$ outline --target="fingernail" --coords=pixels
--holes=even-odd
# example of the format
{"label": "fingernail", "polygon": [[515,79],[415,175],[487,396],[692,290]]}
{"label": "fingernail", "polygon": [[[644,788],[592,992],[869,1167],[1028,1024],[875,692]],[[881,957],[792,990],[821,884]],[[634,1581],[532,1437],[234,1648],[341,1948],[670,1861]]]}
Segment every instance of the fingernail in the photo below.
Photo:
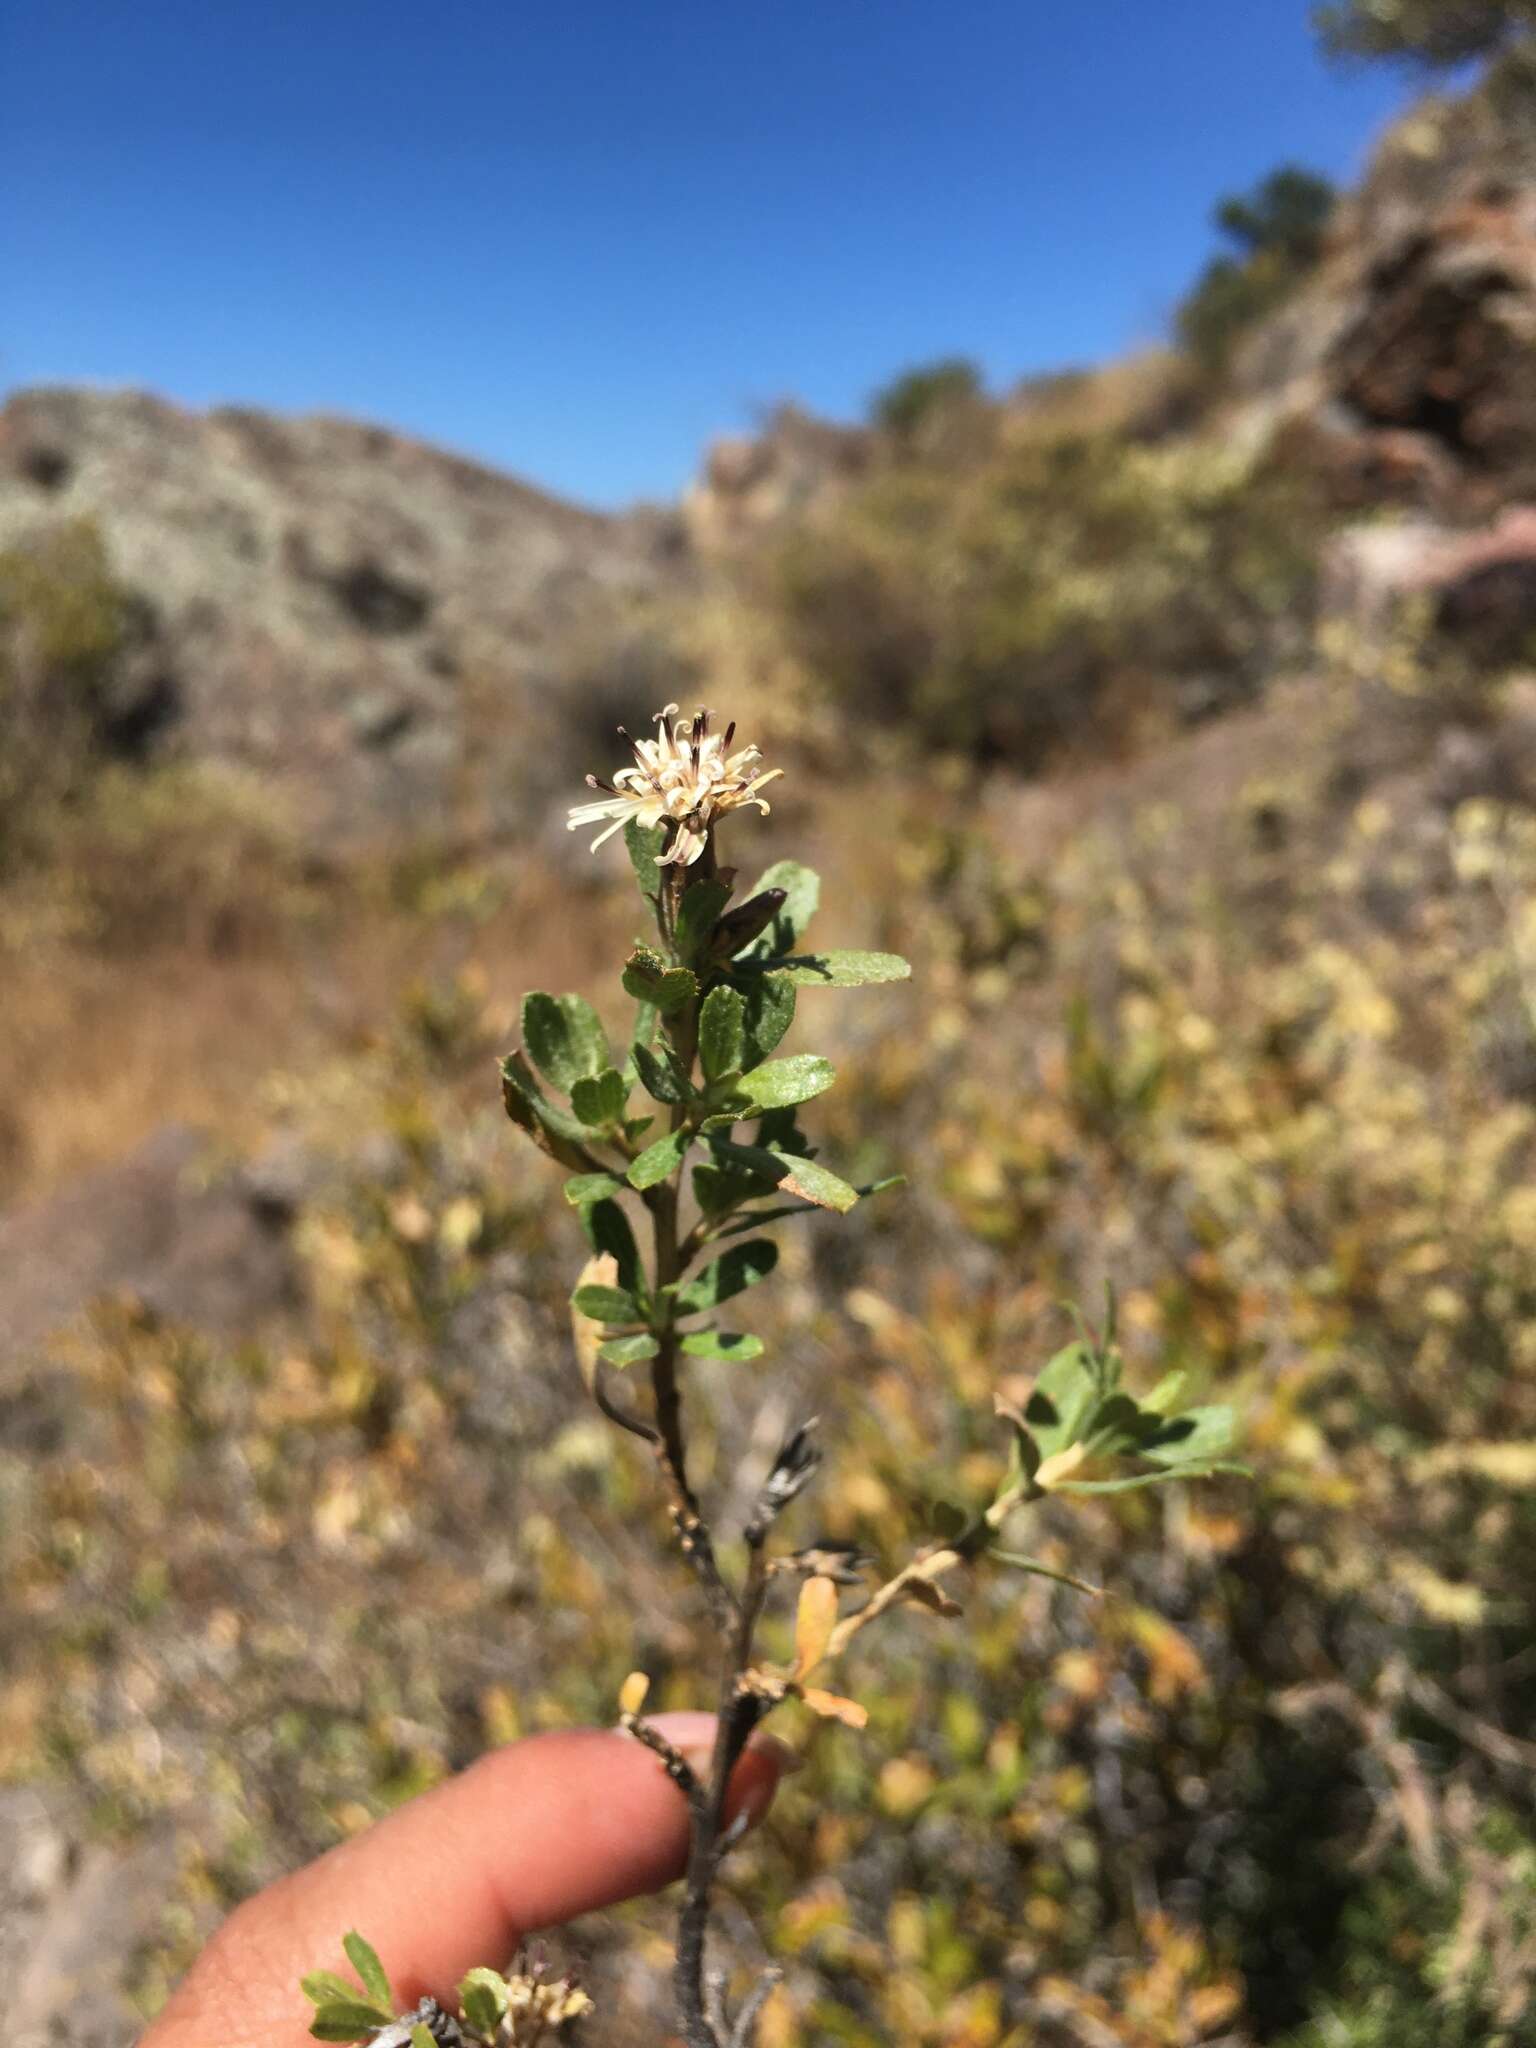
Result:
{"label": "fingernail", "polygon": [[736,1808],[736,1824],[744,1829],[755,1827],[763,1818],[772,1804],[775,1786],[758,1780],[749,1785]]}
{"label": "fingernail", "polygon": [[772,1733],[760,1732],[750,1738],[747,1748],[768,1758],[774,1762],[781,1777],[793,1776],[805,1767],[806,1758],[787,1742]]}

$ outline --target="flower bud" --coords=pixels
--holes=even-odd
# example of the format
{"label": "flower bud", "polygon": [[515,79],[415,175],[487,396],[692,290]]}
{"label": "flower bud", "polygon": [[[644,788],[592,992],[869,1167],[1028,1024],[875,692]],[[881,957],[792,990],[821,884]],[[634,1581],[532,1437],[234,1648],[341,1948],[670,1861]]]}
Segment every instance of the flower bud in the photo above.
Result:
{"label": "flower bud", "polygon": [[723,962],[731,959],[770,925],[784,904],[787,892],[782,889],[768,889],[753,897],[721,917],[716,926],[710,948],[712,959]]}

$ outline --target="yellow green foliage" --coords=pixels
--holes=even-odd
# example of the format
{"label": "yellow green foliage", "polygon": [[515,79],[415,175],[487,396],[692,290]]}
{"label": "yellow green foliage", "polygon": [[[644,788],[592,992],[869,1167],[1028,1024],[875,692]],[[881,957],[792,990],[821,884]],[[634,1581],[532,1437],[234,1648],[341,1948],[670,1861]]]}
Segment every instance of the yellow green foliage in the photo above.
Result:
{"label": "yellow green foliage", "polygon": [[1313,540],[1297,485],[1259,472],[1244,455],[1216,444],[1142,445],[1115,433],[1060,437],[1002,432],[987,459],[957,470],[939,462],[900,462],[808,517],[782,540],[765,600],[812,693],[822,696],[857,730],[899,735],[910,744],[1036,766],[1053,755],[1126,741],[1214,710],[1255,686],[1261,665],[1294,648],[1306,611]]}
{"label": "yellow green foliage", "polygon": [[[1536,815],[1511,708],[1487,703],[1500,797],[1445,788],[1428,679],[1345,666],[1185,738],[1157,766],[1063,786],[1049,831],[1033,831],[1018,797],[986,814],[933,781],[881,787],[881,831],[844,784],[814,812],[825,860],[862,886],[858,932],[915,954],[915,982],[869,993],[846,1077],[816,1128],[859,1179],[906,1167],[911,1197],[867,1204],[836,1237],[806,1220],[754,1315],[787,1379],[715,1364],[696,1432],[700,1488],[728,1497],[789,1416],[819,1409],[833,1454],[799,1529],[896,1563],[920,1526],[989,1499],[1003,1472],[993,1395],[1019,1400],[1063,1333],[1062,1296],[1093,1303],[1113,1276],[1131,1385],[1183,1369],[1192,1395],[1236,1402],[1255,1481],[1039,1506],[1028,1547],[1100,1595],[1034,1577],[948,1582],[966,1608],[955,1622],[916,1609],[837,1668],[870,1728],[802,1725],[809,1763],[732,1865],[788,1971],[766,2023],[769,2047],[1179,2048],[1209,2041],[1308,2048],[1517,2048],[1532,2028],[1536,1383]],[[688,1581],[659,1545],[652,1465],[589,1411],[568,1348],[569,1218],[537,1156],[513,1143],[487,1081],[527,967],[499,936],[476,975],[418,992],[391,1028],[267,1089],[324,1162],[298,1225],[312,1299],[303,1323],[256,1343],[198,1340],[121,1306],[28,1376],[25,1453],[0,1457],[0,1776],[67,1780],[108,1830],[175,1829],[183,1885],[137,1984],[147,2006],[228,1903],[501,1739],[612,1715],[627,1673],[643,1668],[657,1709],[702,1703],[697,1640],[677,1619]],[[581,1939],[606,2041],[654,2041],[664,1910],[648,1906]],[[793,1601],[774,1608],[766,1651],[791,1658]]]}
{"label": "yellow green foliage", "polygon": [[7,740],[0,758],[0,867],[12,866],[28,852],[34,833],[49,809],[76,786],[89,765],[109,703],[113,673],[130,633],[127,598],[112,578],[100,534],[91,522],[80,520],[63,524],[0,553],[0,716]]}

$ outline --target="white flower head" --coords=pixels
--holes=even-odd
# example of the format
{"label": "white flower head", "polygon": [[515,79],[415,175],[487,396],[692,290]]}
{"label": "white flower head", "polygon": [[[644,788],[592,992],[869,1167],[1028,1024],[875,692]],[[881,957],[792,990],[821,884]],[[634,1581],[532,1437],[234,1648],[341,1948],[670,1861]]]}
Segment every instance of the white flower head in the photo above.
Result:
{"label": "white flower head", "polygon": [[672,825],[671,839],[660,856],[660,864],[692,865],[704,851],[713,825],[728,812],[752,804],[767,814],[770,805],[758,792],[783,770],[760,771],[761,753],[755,745],[730,753],[734,722],[721,735],[709,731],[710,712],[701,709],[692,720],[678,718],[675,702],[656,714],[657,731],[654,739],[631,741],[635,762],[618,770],[609,784],[589,774],[588,786],[603,793],[599,800],[573,806],[567,829],[604,821],[606,827],[591,844],[594,851],[632,819],[643,826]]}

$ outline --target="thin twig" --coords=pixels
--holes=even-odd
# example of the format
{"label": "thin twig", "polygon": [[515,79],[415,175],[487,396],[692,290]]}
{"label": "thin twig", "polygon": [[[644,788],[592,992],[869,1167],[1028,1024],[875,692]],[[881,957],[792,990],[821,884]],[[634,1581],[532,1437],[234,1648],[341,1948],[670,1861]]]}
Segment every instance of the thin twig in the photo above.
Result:
{"label": "thin twig", "polygon": [[873,1594],[863,1606],[842,1619],[833,1631],[825,1654],[830,1660],[841,1653],[855,1634],[900,1601],[912,1596],[914,1588],[920,1585],[935,1586],[937,1579],[966,1561],[958,1549],[940,1547],[919,1554]]}
{"label": "thin twig", "polygon": [[630,1712],[619,1717],[622,1728],[661,1759],[669,1776],[687,1796],[692,1807],[699,1801],[702,1789],[696,1774],[685,1756],[650,1723]]}
{"label": "thin twig", "polygon": [[769,1997],[782,1979],[782,1972],[774,1966],[764,1971],[739,2010],[735,2024],[729,2038],[729,2048],[754,2048],[757,2034],[757,2025]]}
{"label": "thin twig", "polygon": [[707,1933],[717,1872],[729,1840],[723,1823],[730,1777],[763,1711],[763,1701],[742,1687],[742,1677],[751,1665],[753,1642],[768,1580],[763,1544],[767,1531],[753,1523],[746,1532],[750,1556],[722,1669],[716,1736],[707,1800],[694,1815],[684,1897],[678,1920],[674,1985],[688,2048],[728,2048],[710,2022],[704,1986]]}
{"label": "thin twig", "polygon": [[595,1403],[604,1416],[621,1428],[655,1447],[658,1442],[657,1432],[651,1425],[612,1399],[608,1394],[603,1383],[603,1368],[600,1360],[593,1378],[591,1389]]}

